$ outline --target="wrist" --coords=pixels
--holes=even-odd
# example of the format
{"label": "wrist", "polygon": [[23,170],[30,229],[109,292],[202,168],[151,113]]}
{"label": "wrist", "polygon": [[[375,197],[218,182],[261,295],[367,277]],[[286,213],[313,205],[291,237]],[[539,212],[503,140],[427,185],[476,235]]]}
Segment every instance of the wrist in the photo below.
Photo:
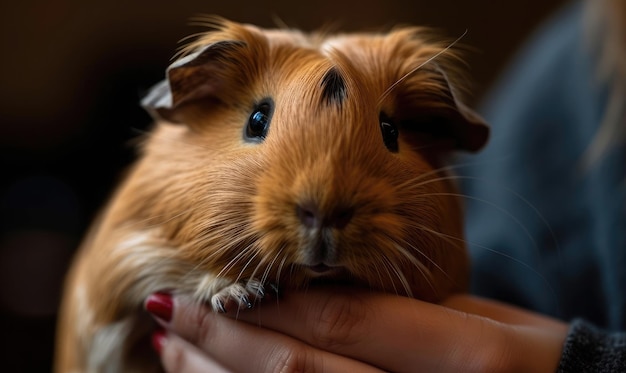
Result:
{"label": "wrist", "polygon": [[561,358],[564,343],[569,329],[569,325],[558,320],[495,301],[464,295],[457,295],[446,300],[446,306],[474,315],[473,320],[482,323],[467,330],[481,331],[474,334],[472,355],[466,357],[473,363],[463,371],[498,372],[556,372]]}
{"label": "wrist", "polygon": [[503,329],[505,341],[499,350],[500,358],[494,361],[498,362],[493,371],[500,372],[522,372],[553,373],[557,371],[558,366],[562,353],[563,343],[567,334],[567,327],[560,325],[558,327],[552,328],[540,328],[532,326],[508,326]]}
{"label": "wrist", "polygon": [[561,357],[563,345],[568,330],[566,325],[556,325],[552,328],[512,325],[502,323],[485,318],[479,318],[481,334],[474,342],[475,347],[466,361],[469,363],[462,370],[470,372],[518,372],[523,373],[527,372],[550,373],[556,372]]}

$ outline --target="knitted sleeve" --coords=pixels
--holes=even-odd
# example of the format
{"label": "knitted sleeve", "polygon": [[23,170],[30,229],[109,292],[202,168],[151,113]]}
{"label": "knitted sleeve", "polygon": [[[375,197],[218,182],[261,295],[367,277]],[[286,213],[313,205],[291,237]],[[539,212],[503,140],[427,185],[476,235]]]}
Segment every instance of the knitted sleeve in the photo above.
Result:
{"label": "knitted sleeve", "polygon": [[620,372],[626,372],[626,332],[616,332],[610,333],[597,328],[589,323],[581,319],[576,319],[571,325],[570,330],[566,339],[559,367],[557,373],[584,372],[601,372],[605,373]]}

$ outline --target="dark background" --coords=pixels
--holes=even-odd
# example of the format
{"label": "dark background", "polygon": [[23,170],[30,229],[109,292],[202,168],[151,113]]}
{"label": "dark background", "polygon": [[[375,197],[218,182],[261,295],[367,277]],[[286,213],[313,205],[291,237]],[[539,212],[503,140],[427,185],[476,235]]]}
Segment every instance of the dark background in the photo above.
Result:
{"label": "dark background", "polygon": [[460,0],[385,0],[320,1],[313,3],[278,1],[113,1],[28,0],[24,1],[3,1],[0,6],[0,77],[0,338],[0,370],[4,372],[45,372],[50,370],[54,343],[54,327],[62,280],[69,261],[94,215],[106,199],[122,170],[135,156],[129,140],[150,126],[150,117],[137,106],[142,93],[163,77],[164,70],[183,37],[202,30],[188,25],[189,18],[200,13],[220,15],[238,21],[273,27],[275,16],[291,26],[307,30],[330,24],[344,30],[371,29],[398,24],[421,24],[438,28],[444,36],[455,38],[468,30],[462,43],[474,49],[466,56],[475,94],[472,100],[476,104],[523,39],[563,0],[464,1]]}

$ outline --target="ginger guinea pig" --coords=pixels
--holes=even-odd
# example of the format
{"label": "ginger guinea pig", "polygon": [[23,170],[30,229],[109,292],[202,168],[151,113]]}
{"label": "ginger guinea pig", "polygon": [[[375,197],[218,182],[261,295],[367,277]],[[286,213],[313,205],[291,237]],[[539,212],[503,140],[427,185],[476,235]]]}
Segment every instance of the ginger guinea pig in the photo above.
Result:
{"label": "ginger guinea pig", "polygon": [[270,283],[282,289],[301,289],[317,279],[342,282],[435,302],[468,286],[469,264],[463,237],[462,207],[453,181],[444,164],[454,150],[476,151],[484,145],[489,132],[482,120],[458,100],[457,55],[423,28],[401,28],[385,34],[307,34],[290,30],[267,30],[215,18],[209,21],[213,29],[185,48],[185,55],[167,69],[167,79],[155,87],[142,103],[156,117],[155,129],[145,138],[139,159],[100,217],[76,258],[68,278],[59,327],[56,372],[84,372],[159,371],[158,360],[147,342],[152,319],[142,310],[143,299],[162,288],[190,295],[200,302],[210,302],[218,312],[228,304],[243,307]]}

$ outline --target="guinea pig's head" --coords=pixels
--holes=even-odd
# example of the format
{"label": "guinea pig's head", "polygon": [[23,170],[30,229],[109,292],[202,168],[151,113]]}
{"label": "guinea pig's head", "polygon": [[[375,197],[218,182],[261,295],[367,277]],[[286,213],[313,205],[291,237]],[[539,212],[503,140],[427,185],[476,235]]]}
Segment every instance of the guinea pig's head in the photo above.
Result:
{"label": "guinea pig's head", "polygon": [[185,55],[167,69],[167,79],[155,87],[142,103],[160,122],[144,147],[144,156],[137,169],[134,210],[178,247],[179,254],[201,268],[231,279],[256,278],[286,287],[301,287],[316,279],[333,279],[435,301],[468,284],[468,262],[463,236],[461,204],[452,177],[445,167],[445,159],[455,150],[477,151],[485,142],[489,133],[483,121],[459,101],[455,85],[457,56],[444,44],[436,42],[424,28],[403,28],[384,34],[307,35],[294,31],[272,31],[213,18],[214,29],[189,45]]}

